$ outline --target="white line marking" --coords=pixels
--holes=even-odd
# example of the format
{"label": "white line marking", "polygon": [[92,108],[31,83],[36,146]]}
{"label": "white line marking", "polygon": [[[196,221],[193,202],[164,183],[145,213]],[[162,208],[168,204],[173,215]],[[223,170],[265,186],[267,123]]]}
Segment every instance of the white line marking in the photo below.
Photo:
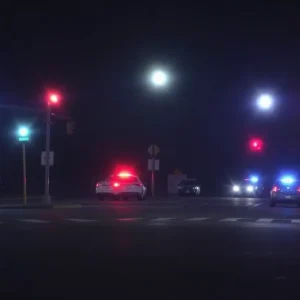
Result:
{"label": "white line marking", "polygon": [[17,221],[28,223],[45,223],[43,224],[47,223],[49,223],[51,222],[46,220],[30,219],[20,219]]}
{"label": "white line marking", "polygon": [[291,223],[297,223],[295,224],[299,223],[298,224],[300,223],[300,219],[293,219],[292,218]]}
{"label": "white line marking", "polygon": [[163,222],[172,220],[175,218],[167,217],[160,217],[162,218],[158,218],[152,219],[152,221],[157,222]]}
{"label": "white line marking", "polygon": [[90,223],[97,222],[97,220],[83,219],[77,219],[69,218],[71,219],[66,219],[64,220],[80,223]]}
{"label": "white line marking", "polygon": [[256,222],[269,223],[270,223],[275,219],[265,218],[260,218],[256,220]]}
{"label": "white line marking", "polygon": [[163,222],[151,222],[153,223],[149,223],[153,226],[153,225],[158,226],[163,226],[167,224]]}
{"label": "white line marking", "polygon": [[227,218],[219,220],[220,221],[231,222],[235,222],[241,219],[244,219],[242,218]]}
{"label": "white line marking", "polygon": [[262,203],[257,204],[253,205],[255,207],[262,205]]}
{"label": "white line marking", "polygon": [[190,218],[184,220],[186,221],[203,221],[209,219],[208,217],[193,217],[195,218]]}
{"label": "white line marking", "polygon": [[119,218],[116,220],[123,222],[121,221],[126,222],[137,221],[143,219],[141,218]]}

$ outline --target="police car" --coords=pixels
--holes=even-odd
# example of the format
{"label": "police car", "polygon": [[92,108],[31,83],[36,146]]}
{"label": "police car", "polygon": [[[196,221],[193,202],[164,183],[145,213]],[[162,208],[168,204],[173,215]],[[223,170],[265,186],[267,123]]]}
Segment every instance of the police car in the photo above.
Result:
{"label": "police car", "polygon": [[270,206],[273,207],[278,203],[294,203],[300,206],[300,181],[298,180],[293,176],[286,175],[277,180],[272,187],[270,194],[271,199],[270,202]]}
{"label": "police car", "polygon": [[261,197],[264,189],[263,185],[259,182],[259,178],[256,176],[249,176],[251,177],[245,179],[241,182],[239,183],[233,184],[231,192],[233,196],[238,196],[257,197]]}
{"label": "police car", "polygon": [[142,182],[139,177],[135,175],[125,171],[124,172],[120,172],[116,174],[109,176],[106,180],[98,182],[96,185],[96,194],[99,199],[102,200],[106,197],[123,198],[136,197],[140,200],[144,200],[146,196],[147,190],[146,186]]}

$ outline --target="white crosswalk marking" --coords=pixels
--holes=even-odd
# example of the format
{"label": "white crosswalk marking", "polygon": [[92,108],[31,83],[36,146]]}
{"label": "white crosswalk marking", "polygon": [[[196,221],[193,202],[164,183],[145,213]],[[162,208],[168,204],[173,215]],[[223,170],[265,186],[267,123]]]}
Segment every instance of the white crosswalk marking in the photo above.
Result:
{"label": "white crosswalk marking", "polygon": [[292,223],[300,224],[300,219],[292,219],[291,222]]}
{"label": "white crosswalk marking", "polygon": [[244,219],[242,218],[224,218],[226,219],[222,219],[219,221],[231,222],[235,222],[241,219]]}
{"label": "white crosswalk marking", "polygon": [[137,221],[143,219],[141,218],[120,218],[116,220],[123,222],[121,221],[126,222]]}
{"label": "white crosswalk marking", "polygon": [[42,223],[40,224],[44,223],[43,224],[49,223],[51,222],[47,220],[33,219],[19,219],[18,221],[26,223]]}
{"label": "white crosswalk marking", "polygon": [[260,218],[256,220],[256,222],[269,223],[270,223],[275,219],[265,218]]}
{"label": "white crosswalk marking", "polygon": [[166,217],[160,217],[162,218],[158,218],[152,219],[152,221],[157,222],[162,222],[169,221],[174,219],[176,218]]}
{"label": "white crosswalk marking", "polygon": [[68,218],[70,219],[65,219],[68,221],[80,223],[93,223],[98,222],[97,220],[85,219],[80,219]]}
{"label": "white crosswalk marking", "polygon": [[184,220],[188,221],[202,221],[210,219],[207,217],[195,217],[186,219]]}

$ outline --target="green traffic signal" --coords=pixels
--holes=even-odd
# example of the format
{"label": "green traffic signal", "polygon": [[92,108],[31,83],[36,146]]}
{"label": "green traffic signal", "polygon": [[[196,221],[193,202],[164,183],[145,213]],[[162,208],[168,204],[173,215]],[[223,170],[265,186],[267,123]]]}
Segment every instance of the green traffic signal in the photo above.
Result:
{"label": "green traffic signal", "polygon": [[29,139],[30,131],[28,127],[22,126],[20,127],[19,127],[17,132],[18,136],[18,140],[21,142],[29,141]]}

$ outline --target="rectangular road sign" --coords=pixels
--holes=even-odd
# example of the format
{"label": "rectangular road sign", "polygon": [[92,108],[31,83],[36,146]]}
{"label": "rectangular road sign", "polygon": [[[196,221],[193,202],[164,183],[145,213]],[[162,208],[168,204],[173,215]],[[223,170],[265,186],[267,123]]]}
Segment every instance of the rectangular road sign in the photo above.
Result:
{"label": "rectangular road sign", "polygon": [[[46,153],[44,150],[41,154],[41,165],[44,166],[46,165]],[[53,166],[54,162],[54,152],[52,151],[50,151],[49,156],[49,165],[52,166]]]}
{"label": "rectangular road sign", "polygon": [[[159,161],[160,160],[156,159],[154,161],[154,171],[158,171],[159,169]],[[151,171],[152,171],[153,167],[153,161],[152,159],[148,159],[148,170]]]}

